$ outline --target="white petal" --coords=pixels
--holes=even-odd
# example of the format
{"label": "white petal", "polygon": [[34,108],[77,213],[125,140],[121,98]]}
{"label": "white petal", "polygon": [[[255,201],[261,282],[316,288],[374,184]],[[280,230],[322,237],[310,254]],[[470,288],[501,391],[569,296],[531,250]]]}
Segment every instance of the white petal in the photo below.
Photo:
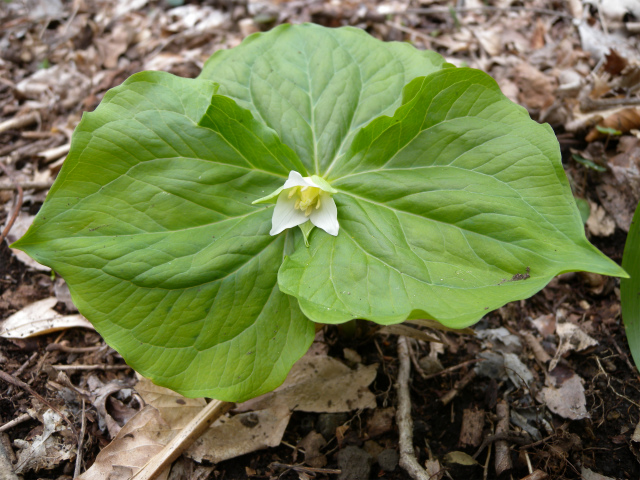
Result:
{"label": "white petal", "polygon": [[339,227],[337,216],[337,208],[333,199],[329,194],[323,192],[320,199],[321,205],[319,209],[314,208],[309,218],[314,225],[322,229],[331,235],[336,236],[338,235]]}
{"label": "white petal", "polygon": [[270,231],[270,235],[276,235],[286,229],[300,225],[310,218],[306,217],[303,211],[295,209],[296,197],[289,199],[286,191],[282,191],[278,197],[276,205],[274,209],[272,220],[272,228]]}
{"label": "white petal", "polygon": [[297,186],[316,186],[314,182],[310,180],[310,177],[302,177],[302,175],[296,171],[291,170],[289,176],[281,189],[288,189]]}

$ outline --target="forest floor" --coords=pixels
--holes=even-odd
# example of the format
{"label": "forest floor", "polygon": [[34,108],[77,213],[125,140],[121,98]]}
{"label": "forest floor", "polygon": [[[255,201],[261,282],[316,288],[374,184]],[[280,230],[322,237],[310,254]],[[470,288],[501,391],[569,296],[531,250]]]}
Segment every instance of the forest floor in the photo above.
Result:
{"label": "forest floor", "polygon": [[[481,69],[496,78],[506,96],[527,108],[534,120],[551,124],[560,143],[563,162],[592,243],[619,264],[635,207],[640,199],[640,9],[637,1],[584,2],[580,0],[355,1],[341,0],[252,1],[126,0],[6,0],[0,3],[0,165],[0,226],[15,220],[0,248],[0,322],[19,312],[25,313],[23,338],[0,338],[0,446],[0,479],[16,478],[2,472],[2,460],[8,460],[23,479],[67,479],[82,471],[84,479],[107,478],[89,470],[94,464],[120,465],[108,479],[130,479],[145,446],[123,447],[121,427],[150,432],[171,415],[166,403],[185,401],[139,378],[76,311],[63,280],[7,245],[24,234],[42,203],[68,151],[71,134],[83,112],[95,109],[106,91],[142,69],[165,70],[184,77],[195,77],[211,53],[238,45],[246,35],[284,23],[312,22],[331,27],[352,25],[386,41],[403,41],[441,53],[449,62]],[[432,479],[640,479],[640,377],[630,354],[621,318],[619,280],[589,273],[562,274],[536,295],[488,314],[467,333],[420,330],[440,339],[431,343],[415,330],[409,342],[413,371],[410,385],[415,449],[421,465],[429,464]],[[318,390],[317,402],[293,402],[283,415],[261,417],[255,403],[234,410],[224,418],[237,420],[261,439],[253,443],[231,436],[217,440],[218,451],[191,450],[176,461],[166,479],[405,479],[409,476],[398,464],[398,429],[395,418],[398,365],[397,329],[375,329],[362,321],[353,333],[326,326],[318,335],[307,365],[327,373],[302,388]],[[342,398],[324,398],[321,382],[350,382]],[[262,401],[262,406],[276,404],[273,396]]]}

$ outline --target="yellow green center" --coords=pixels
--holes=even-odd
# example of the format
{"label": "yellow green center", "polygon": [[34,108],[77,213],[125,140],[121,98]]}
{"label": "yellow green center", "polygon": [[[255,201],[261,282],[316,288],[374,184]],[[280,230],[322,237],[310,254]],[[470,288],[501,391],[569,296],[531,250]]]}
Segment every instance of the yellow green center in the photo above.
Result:
{"label": "yellow green center", "polygon": [[321,204],[321,199],[320,195],[321,189],[316,187],[302,187],[298,186],[292,188],[288,195],[288,198],[292,198],[296,196],[295,208],[305,212],[305,216],[309,216],[314,208],[319,209]]}

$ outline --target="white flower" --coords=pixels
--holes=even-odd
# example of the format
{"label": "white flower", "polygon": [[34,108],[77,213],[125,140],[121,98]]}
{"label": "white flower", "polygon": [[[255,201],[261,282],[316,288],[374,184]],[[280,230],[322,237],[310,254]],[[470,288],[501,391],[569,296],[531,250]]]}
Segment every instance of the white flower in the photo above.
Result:
{"label": "white flower", "polygon": [[253,202],[254,203],[262,203],[270,201],[277,197],[272,219],[272,227],[269,235],[276,235],[286,229],[298,226],[308,221],[330,234],[334,236],[338,236],[339,226],[337,219],[337,209],[331,194],[338,192],[323,179],[317,176],[304,177],[296,171],[291,171],[284,185],[269,195]]}

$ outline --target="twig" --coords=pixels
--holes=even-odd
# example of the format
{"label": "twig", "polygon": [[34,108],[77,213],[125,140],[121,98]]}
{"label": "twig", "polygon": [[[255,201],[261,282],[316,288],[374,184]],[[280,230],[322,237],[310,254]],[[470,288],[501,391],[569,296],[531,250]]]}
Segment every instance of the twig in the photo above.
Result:
{"label": "twig", "polygon": [[0,442],[0,480],[20,480],[14,472],[13,466],[11,462],[8,454],[4,446],[3,442]]}
{"label": "twig", "polygon": [[594,379],[598,376],[602,374],[607,378],[607,384],[614,394],[619,397],[623,399],[637,407],[640,408],[640,404],[637,403],[631,399],[624,395],[619,393],[615,390],[611,384],[611,378],[609,374],[604,370],[600,361],[599,357],[594,356],[600,370]]}
{"label": "twig", "polygon": [[440,399],[444,406],[452,401],[463,388],[475,378],[476,374],[475,370],[470,370],[463,378],[459,380],[454,384],[454,388],[446,394]]}
{"label": "twig", "polygon": [[458,13],[477,11],[481,13],[484,12],[517,12],[521,11],[562,17],[565,18],[573,19],[573,16],[567,13],[549,9],[525,7],[514,6],[508,7],[498,7],[485,5],[487,6],[473,7],[459,7],[455,8],[443,7],[415,8],[408,8],[404,11],[408,13],[425,14],[425,15],[439,13],[450,14],[451,11]]}
{"label": "twig", "polygon": [[17,183],[9,171],[4,164],[0,161],[0,169],[2,169],[5,174],[10,179],[18,193],[13,212],[12,212],[11,216],[7,222],[5,229],[0,234],[0,244],[6,238],[12,227],[17,217],[22,206],[23,198],[23,190],[21,186]]}
{"label": "twig", "polygon": [[[495,445],[495,468],[496,474],[499,478],[505,471],[510,471],[513,467],[510,455],[510,450],[506,440],[498,440]],[[509,430],[509,404],[503,400],[496,405],[497,418],[496,433],[498,435],[507,433]]]}
{"label": "twig", "polygon": [[1,370],[0,371],[0,379],[4,380],[5,382],[21,388],[25,390],[30,394],[37,398],[41,402],[46,405],[58,414],[70,427],[75,435],[77,436],[78,432],[74,425],[61,411],[40,395],[27,384]]}
{"label": "twig", "polygon": [[15,378],[19,377],[30,364],[38,355],[38,352],[36,351],[14,372],[12,374]]}
{"label": "twig", "polygon": [[230,409],[234,407],[233,403],[215,400],[213,400],[193,418],[182,431],[181,431],[132,478],[132,480],[153,480],[157,477],[196,440],[200,437],[205,430],[218,418]]}
{"label": "twig", "polygon": [[108,345],[98,345],[86,347],[71,347],[67,345],[66,341],[62,343],[53,343],[48,345],[45,349],[47,351],[62,351],[68,353],[83,353],[94,352],[98,351],[102,349],[108,349]]}
{"label": "twig", "polygon": [[547,364],[551,359],[550,355],[546,352],[538,340],[529,332],[525,332],[522,334],[527,344],[532,351],[536,359],[543,365]]}
{"label": "twig", "polygon": [[397,345],[398,349],[399,367],[396,388],[397,388],[398,404],[396,417],[399,433],[399,451],[400,455],[399,464],[414,480],[429,480],[429,476],[416,460],[413,443],[413,421],[411,415],[411,404],[409,386],[411,364],[407,342],[407,338],[399,335]]}
{"label": "twig", "polygon": [[28,413],[24,413],[18,417],[0,426],[0,433],[8,430],[15,426],[28,420],[32,418]]}
{"label": "twig", "polygon": [[[36,190],[40,190],[49,189],[53,184],[53,182],[23,182],[19,185],[25,190],[33,189]],[[0,184],[0,191],[14,190],[16,188],[14,184]]]}
{"label": "twig", "polygon": [[466,361],[454,366],[447,368],[435,373],[427,375],[423,379],[429,379],[453,372],[464,367],[485,360],[479,359],[471,359],[473,360]]}
{"label": "twig", "polygon": [[294,465],[284,464],[276,462],[273,462],[268,466],[276,468],[284,468],[303,472],[316,473],[337,474],[341,474],[343,470],[337,469],[317,468],[307,467],[300,465]]}
{"label": "twig", "polygon": [[524,448],[530,448],[542,443],[553,437],[551,436],[547,437],[544,439],[534,443],[530,443],[531,437],[525,432],[519,433],[511,432],[489,435],[488,435],[473,456],[475,460],[485,448],[490,444],[497,441],[504,440],[520,445]]}
{"label": "twig", "polygon": [[83,446],[86,427],[85,405],[85,401],[83,397],[82,402],[81,425],[80,437],[79,436],[74,474],[74,479],[79,477],[81,469],[82,461],[82,452]]}
{"label": "twig", "polygon": [[488,476],[488,473],[492,450],[492,444],[489,444],[487,450],[487,455],[484,466],[483,467],[483,480],[487,480]]}
{"label": "twig", "polygon": [[98,364],[94,365],[52,365],[53,368],[60,371],[71,371],[82,370],[86,371],[99,370],[121,370],[132,369],[127,365],[103,365]]}
{"label": "twig", "polygon": [[411,342],[407,342],[410,358],[415,371],[424,379],[426,375],[425,373],[420,366],[415,352]]}
{"label": "twig", "polygon": [[29,114],[17,117],[15,117],[1,123],[0,124],[0,133],[12,129],[18,129],[32,124],[33,123],[40,122],[40,116],[38,112],[30,112]]}
{"label": "twig", "polygon": [[45,162],[50,162],[59,158],[65,155],[69,152],[70,148],[70,143],[65,144],[56,147],[50,148],[39,153],[38,154],[39,157],[43,158]]}
{"label": "twig", "polygon": [[617,107],[636,105],[640,105],[640,98],[636,97],[622,98],[593,99],[587,96],[582,97],[584,98],[580,98],[580,110],[584,113],[599,110],[604,110]]}

